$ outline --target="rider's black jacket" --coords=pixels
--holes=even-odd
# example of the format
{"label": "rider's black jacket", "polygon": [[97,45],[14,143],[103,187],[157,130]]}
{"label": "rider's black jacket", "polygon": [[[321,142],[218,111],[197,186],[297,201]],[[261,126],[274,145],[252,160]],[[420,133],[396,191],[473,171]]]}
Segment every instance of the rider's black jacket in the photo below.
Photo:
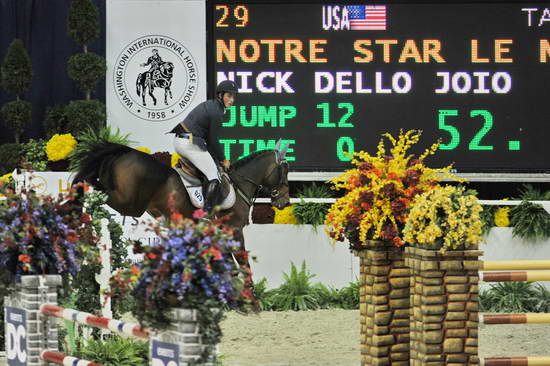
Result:
{"label": "rider's black jacket", "polygon": [[217,99],[211,99],[199,104],[188,114],[184,120],[173,128],[170,132],[180,135],[188,134],[192,135],[191,139],[192,143],[200,147],[204,150],[208,150],[215,160],[220,161],[226,160],[221,146],[218,140],[218,136],[225,109],[221,101]]}

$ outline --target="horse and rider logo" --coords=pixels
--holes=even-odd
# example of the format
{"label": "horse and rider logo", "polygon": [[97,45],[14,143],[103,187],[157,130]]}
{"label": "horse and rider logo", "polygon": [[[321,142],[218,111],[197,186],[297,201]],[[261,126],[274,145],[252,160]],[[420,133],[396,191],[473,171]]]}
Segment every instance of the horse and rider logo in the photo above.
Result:
{"label": "horse and rider logo", "polygon": [[113,86],[120,102],[129,112],[142,119],[153,122],[169,120],[176,117],[189,108],[198,90],[198,73],[197,65],[192,55],[184,45],[170,37],[157,35],[148,35],[135,40],[128,44],[122,51],[116,61],[113,74]]}

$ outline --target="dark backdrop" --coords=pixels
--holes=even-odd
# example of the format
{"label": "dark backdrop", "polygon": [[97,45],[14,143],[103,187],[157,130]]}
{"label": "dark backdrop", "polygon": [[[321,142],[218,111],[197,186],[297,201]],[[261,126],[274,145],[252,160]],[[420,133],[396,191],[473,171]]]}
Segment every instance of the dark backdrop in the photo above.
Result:
{"label": "dark backdrop", "polygon": [[[67,62],[70,56],[76,53],[82,52],[82,48],[73,41],[67,34],[67,16],[70,0],[0,0],[0,62],[2,64],[9,45],[16,37],[22,40],[32,60],[33,76],[29,91],[23,95],[23,99],[31,101],[33,109],[33,122],[25,131],[22,141],[32,138],[44,137],[43,121],[46,108],[58,104],[66,104],[70,101],[85,98],[74,82],[67,76]],[[105,57],[105,0],[92,0],[99,9],[101,22],[101,34],[98,40],[89,45],[89,50]],[[0,143],[15,142],[12,133],[8,130],[0,116]],[[105,101],[105,83],[103,79],[97,87],[91,98]],[[15,96],[0,89],[0,107],[8,101],[15,100]]]}

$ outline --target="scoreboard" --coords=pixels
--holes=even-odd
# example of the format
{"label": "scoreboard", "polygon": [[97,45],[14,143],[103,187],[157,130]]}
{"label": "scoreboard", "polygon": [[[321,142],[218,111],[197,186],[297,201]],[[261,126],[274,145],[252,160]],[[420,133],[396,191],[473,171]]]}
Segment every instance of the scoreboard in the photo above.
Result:
{"label": "scoreboard", "polygon": [[209,46],[211,84],[230,78],[239,85],[239,93],[236,103],[226,114],[219,140],[228,158],[234,159],[259,149],[272,148],[279,137],[290,146],[288,155],[293,171],[342,171],[350,167],[348,152],[364,150],[374,153],[381,134],[389,132],[395,135],[401,130],[418,129],[423,131],[419,151],[439,140],[442,145],[428,163],[436,168],[453,163],[457,172],[496,173],[544,173],[550,170],[550,3],[505,2],[479,3],[414,3],[378,2],[369,4],[313,2],[296,3],[251,1],[247,2],[209,2],[210,19]]}

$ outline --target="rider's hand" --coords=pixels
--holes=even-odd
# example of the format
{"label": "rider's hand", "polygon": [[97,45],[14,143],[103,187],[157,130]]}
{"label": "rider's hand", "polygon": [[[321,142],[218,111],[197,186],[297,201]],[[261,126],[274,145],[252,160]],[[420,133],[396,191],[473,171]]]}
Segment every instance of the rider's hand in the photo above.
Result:
{"label": "rider's hand", "polygon": [[222,163],[223,166],[226,170],[229,169],[230,165],[230,161],[228,160],[224,160]]}
{"label": "rider's hand", "polygon": [[146,65],[143,63],[141,63],[140,66],[143,67]]}

